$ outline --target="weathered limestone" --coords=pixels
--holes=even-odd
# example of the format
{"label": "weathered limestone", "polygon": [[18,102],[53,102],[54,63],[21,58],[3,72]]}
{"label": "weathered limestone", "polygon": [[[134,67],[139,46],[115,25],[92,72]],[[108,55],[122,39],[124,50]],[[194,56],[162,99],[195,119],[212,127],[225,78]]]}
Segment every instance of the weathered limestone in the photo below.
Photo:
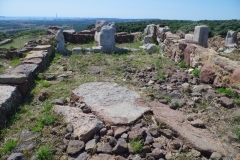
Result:
{"label": "weathered limestone", "polygon": [[[98,46],[102,46],[102,51],[108,53],[114,52],[118,50],[116,46],[115,45],[115,34],[116,30],[115,23],[112,22],[107,25],[102,26],[102,23],[99,27],[97,23],[96,29],[97,27],[98,29],[101,25],[102,27],[98,33],[99,28],[96,32],[95,33],[95,41],[97,45]],[[104,22],[103,24],[105,24]]]}
{"label": "weathered limestone", "polygon": [[103,119],[106,124],[116,125],[120,125],[122,124],[126,125],[130,124],[142,116],[143,113],[147,112],[150,108],[146,107],[139,94],[115,83],[101,82],[93,82],[91,83],[86,83],[80,86],[72,91],[72,98],[80,101],[84,101],[90,108],[93,113],[102,119]]}
{"label": "weathered limestone", "polygon": [[22,101],[22,97],[20,93],[15,86],[10,86],[0,85],[0,118],[0,127],[1,129],[4,125],[8,115],[10,111],[17,107],[21,102]]}
{"label": "weathered limestone", "polygon": [[64,45],[65,43],[63,32],[63,30],[61,29],[59,29],[56,35],[56,38],[55,38],[58,42],[56,49],[56,52],[63,54],[69,54],[70,52],[70,51],[66,49]]}
{"label": "weathered limestone", "polygon": [[199,151],[203,154],[209,156],[214,152],[217,152],[224,156],[226,155],[225,150],[219,145],[217,141],[216,141],[212,138],[210,133],[205,129],[202,129],[193,127],[189,121],[187,121],[186,117],[179,111],[173,110],[169,108],[169,106],[163,104],[158,102],[151,102],[150,105],[152,107],[154,116],[156,120],[161,122],[167,125],[170,129],[179,134],[179,138],[180,138],[188,145],[193,148],[194,148]]}
{"label": "weathered limestone", "polygon": [[52,57],[53,52],[54,54],[55,48],[53,46],[49,45],[39,45],[35,47],[34,46],[33,51],[43,51],[47,50],[47,51],[50,57],[51,55]]}
{"label": "weathered limestone", "polygon": [[235,31],[228,31],[228,32],[225,39],[225,46],[231,48],[235,47],[238,45],[236,44],[237,38],[237,32]]}
{"label": "weathered limestone", "polygon": [[96,31],[99,32],[100,32],[102,27],[108,24],[107,21],[103,20],[97,20],[95,26]]}
{"label": "weathered limestone", "polygon": [[189,34],[185,34],[185,39],[191,41],[193,41],[193,36],[195,35]]}
{"label": "weathered limestone", "polygon": [[81,109],[80,108],[65,106],[55,105],[54,107],[54,111],[59,114],[62,114],[64,118],[64,120],[72,125],[74,130],[73,133],[77,135],[78,136],[80,141],[87,142],[91,139],[92,139],[96,132],[98,132],[101,128],[105,127],[104,126],[103,122],[99,120],[96,116],[83,113]]}
{"label": "weathered limestone", "polygon": [[199,44],[199,45],[204,47],[207,48],[208,46],[208,39],[209,27],[207,26],[202,25],[204,26],[196,26],[194,32],[193,40]]}
{"label": "weathered limestone", "polygon": [[0,77],[0,84],[20,84],[24,83],[27,79],[27,78],[26,74],[1,74]]}

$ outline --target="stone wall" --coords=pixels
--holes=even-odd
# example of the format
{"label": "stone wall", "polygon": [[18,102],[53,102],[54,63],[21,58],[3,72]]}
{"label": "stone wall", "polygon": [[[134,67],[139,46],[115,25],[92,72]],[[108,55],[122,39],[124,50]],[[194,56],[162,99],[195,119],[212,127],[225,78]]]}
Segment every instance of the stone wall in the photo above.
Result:
{"label": "stone wall", "polygon": [[[166,38],[164,42],[165,47],[164,50],[164,55],[179,63],[179,62],[184,61],[186,65],[190,67],[202,69],[200,75],[200,79],[204,82],[213,84],[216,87],[225,87],[230,88],[239,92],[240,88],[240,62],[231,60],[227,58],[221,56],[213,49],[205,48],[197,44],[196,42],[184,39],[174,39]],[[206,69],[208,73],[211,72],[215,74],[211,74],[207,75],[209,80],[210,81],[205,81],[203,78],[207,76],[202,74],[206,74]]]}
{"label": "stone wall", "polygon": [[21,102],[23,98],[33,86],[34,84],[34,79],[38,73],[43,72],[46,68],[49,63],[50,58],[54,52],[54,47],[50,45],[39,45],[34,48],[29,53],[21,62],[16,68],[12,69],[8,69],[4,71],[3,72],[0,76],[0,127],[1,129],[4,125],[10,112],[18,107]]}
{"label": "stone wall", "polygon": [[[72,32],[64,30],[64,32],[63,30],[65,40],[68,42],[76,44],[85,44],[91,41],[94,41],[95,30],[86,30],[78,32]],[[115,42],[118,43],[126,43],[133,42],[133,41],[135,37],[134,35],[130,34],[123,32],[125,33],[117,33],[115,36]]]}

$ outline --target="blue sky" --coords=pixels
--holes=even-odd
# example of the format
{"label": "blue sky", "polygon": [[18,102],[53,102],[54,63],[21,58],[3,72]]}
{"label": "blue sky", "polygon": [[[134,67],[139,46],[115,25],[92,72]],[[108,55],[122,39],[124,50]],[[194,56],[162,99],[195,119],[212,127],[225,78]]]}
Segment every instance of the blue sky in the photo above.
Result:
{"label": "blue sky", "polygon": [[180,20],[217,20],[240,19],[240,0],[0,0],[0,16],[7,16],[46,17],[54,17],[57,12],[58,17],[82,17],[95,18],[93,17],[102,18],[134,18],[138,19],[145,18],[173,19]]}

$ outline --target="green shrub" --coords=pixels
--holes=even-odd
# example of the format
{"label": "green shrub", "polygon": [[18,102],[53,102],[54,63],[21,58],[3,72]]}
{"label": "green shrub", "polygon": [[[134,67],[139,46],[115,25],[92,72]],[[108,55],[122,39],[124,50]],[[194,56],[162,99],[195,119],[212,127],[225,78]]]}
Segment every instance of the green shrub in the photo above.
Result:
{"label": "green shrub", "polygon": [[156,78],[159,80],[160,79],[166,79],[166,76],[163,74],[158,74]]}
{"label": "green shrub", "polygon": [[186,65],[184,61],[181,61],[179,64],[180,68],[186,68]]}
{"label": "green shrub", "polygon": [[234,95],[233,91],[229,90],[225,88],[219,88],[218,87],[217,92],[221,94],[225,94],[230,97],[233,97]]}
{"label": "green shrub", "polygon": [[39,149],[36,154],[37,154],[37,159],[40,160],[52,160],[53,158],[53,153],[51,151],[51,147],[47,146],[44,146],[40,148]]}
{"label": "green shrub", "polygon": [[198,69],[194,69],[192,73],[195,77],[199,77],[200,75],[200,70]]}
{"label": "green shrub", "polygon": [[143,148],[143,144],[142,139],[141,137],[138,137],[132,140],[130,140],[130,144],[132,148],[135,153],[141,153]]}

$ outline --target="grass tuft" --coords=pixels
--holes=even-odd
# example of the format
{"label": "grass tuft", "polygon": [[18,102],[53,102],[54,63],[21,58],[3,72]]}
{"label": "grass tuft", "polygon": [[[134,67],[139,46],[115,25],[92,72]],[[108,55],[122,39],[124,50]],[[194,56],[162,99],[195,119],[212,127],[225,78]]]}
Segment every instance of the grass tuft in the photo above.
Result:
{"label": "grass tuft", "polygon": [[37,154],[37,159],[40,160],[52,160],[53,158],[53,153],[51,151],[51,147],[47,146],[44,146],[40,148],[39,149],[36,154]]}
{"label": "grass tuft", "polygon": [[141,153],[143,149],[143,146],[142,137],[138,137],[132,140],[130,140],[130,144],[132,148],[135,153]]}
{"label": "grass tuft", "polygon": [[234,97],[234,95],[233,91],[229,90],[225,88],[219,88],[218,87],[217,92],[221,94],[225,94],[230,97]]}
{"label": "grass tuft", "polygon": [[192,73],[194,76],[199,78],[200,76],[200,70],[198,69],[194,69]]}

